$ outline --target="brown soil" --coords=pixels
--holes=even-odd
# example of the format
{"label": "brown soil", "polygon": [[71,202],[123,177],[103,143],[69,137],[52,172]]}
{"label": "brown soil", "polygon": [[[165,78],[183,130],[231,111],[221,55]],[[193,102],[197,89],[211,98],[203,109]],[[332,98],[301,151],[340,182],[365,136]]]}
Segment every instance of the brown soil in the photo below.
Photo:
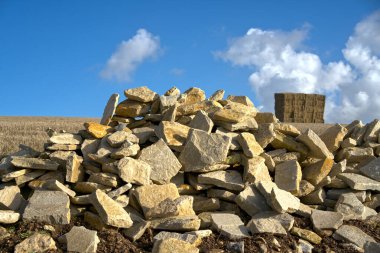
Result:
{"label": "brown soil", "polygon": [[[0,241],[0,253],[4,253],[13,252],[15,246],[23,240],[27,238],[35,232],[45,233],[50,234],[57,243],[58,250],[49,252],[65,252],[65,245],[58,243],[58,238],[69,231],[74,225],[79,226],[85,225],[81,219],[77,219],[72,221],[70,225],[54,225],[55,231],[51,232],[43,229],[45,224],[38,222],[20,222],[10,225],[3,225],[11,236]],[[153,231],[148,229],[143,236],[136,242],[129,241],[123,234],[121,229],[115,229],[111,228],[98,231],[100,241],[97,252],[102,253],[117,252],[144,253],[151,252],[153,245]],[[258,234],[244,240],[244,246],[245,252],[261,252],[266,249],[268,253],[273,252],[295,252],[296,246],[298,241],[298,237],[291,235],[283,236],[268,234]],[[209,252],[213,249],[219,249],[226,253],[231,252],[228,249],[229,242],[237,242],[218,234],[214,234],[204,239],[199,247],[201,253]],[[314,252],[320,253],[333,251],[337,253],[355,253],[359,252],[343,243],[335,241],[332,237],[324,237],[321,245],[314,245]],[[344,224],[357,226],[380,243],[380,231],[379,224],[369,224],[362,221],[346,221]],[[295,216],[295,226],[302,228],[311,229],[311,224],[309,219]]]}

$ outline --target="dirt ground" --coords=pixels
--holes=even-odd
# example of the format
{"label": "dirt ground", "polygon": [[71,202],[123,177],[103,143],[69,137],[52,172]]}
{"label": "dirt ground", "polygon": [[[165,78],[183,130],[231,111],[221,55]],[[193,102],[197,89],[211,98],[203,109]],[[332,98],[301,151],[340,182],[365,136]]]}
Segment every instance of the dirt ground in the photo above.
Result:
{"label": "dirt ground", "polygon": [[[16,245],[36,232],[51,234],[57,243],[58,250],[49,252],[65,252],[65,245],[58,244],[58,238],[69,231],[74,225],[89,227],[81,219],[77,218],[68,225],[54,225],[55,231],[52,232],[44,230],[44,223],[32,222],[19,222],[15,224],[4,226],[11,235],[10,237],[0,240],[0,253],[13,252],[15,245]],[[123,234],[122,229],[102,229],[98,234],[100,241],[97,252],[102,253],[123,253],[127,252],[134,253],[140,253],[151,252],[153,245],[153,236],[158,231],[147,230],[143,236],[136,242],[129,241]],[[290,234],[286,236],[267,234],[258,234],[244,240],[245,252],[251,253],[258,252],[265,248],[270,252],[294,252],[298,241],[297,237]],[[231,252],[228,248],[228,243],[237,241],[228,239],[215,232],[212,236],[205,238],[199,246],[200,252],[208,253],[212,250],[218,249],[226,253]],[[315,245],[314,252],[320,253],[333,251],[337,253],[359,253],[354,248],[350,247],[343,243],[335,241],[332,237],[324,237],[321,245]],[[380,224],[369,224],[362,221],[348,221],[344,223],[358,227],[371,236],[380,242]],[[306,218],[296,217],[294,226],[311,229],[310,220]]]}

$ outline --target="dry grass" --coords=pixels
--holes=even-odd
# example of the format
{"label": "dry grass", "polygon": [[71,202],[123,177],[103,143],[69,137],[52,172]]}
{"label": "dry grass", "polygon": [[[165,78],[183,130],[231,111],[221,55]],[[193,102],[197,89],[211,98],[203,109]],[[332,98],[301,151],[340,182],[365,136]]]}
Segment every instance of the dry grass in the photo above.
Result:
{"label": "dry grass", "polygon": [[19,144],[24,144],[42,152],[43,148],[43,144],[48,140],[48,136],[44,130],[50,127],[55,130],[64,130],[68,132],[76,132],[83,128],[83,123],[89,121],[100,121],[96,118],[85,118],[63,117],[0,117],[0,156],[9,154],[18,150]]}

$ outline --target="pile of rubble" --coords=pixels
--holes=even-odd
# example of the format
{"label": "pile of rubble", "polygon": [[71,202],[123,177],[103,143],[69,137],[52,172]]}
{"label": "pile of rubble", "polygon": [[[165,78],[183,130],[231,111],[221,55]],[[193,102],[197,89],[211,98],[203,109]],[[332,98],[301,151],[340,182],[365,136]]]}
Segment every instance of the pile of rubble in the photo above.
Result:
{"label": "pile of rubble", "polygon": [[[99,241],[97,231],[110,227],[120,228],[124,236],[136,242],[148,228],[155,230],[153,252],[199,252],[198,246],[204,238],[217,233],[235,241],[235,252],[244,252],[241,239],[260,233],[283,235],[291,234],[299,238],[296,252],[311,252],[314,245],[320,244],[323,237],[330,237],[348,244],[360,251],[380,252],[380,243],[354,225],[342,225],[346,220],[380,220],[376,210],[380,205],[380,124],[378,119],[366,125],[356,121],[347,126],[334,125],[319,136],[310,129],[301,134],[293,125],[281,123],[270,113],[260,113],[247,96],[229,96],[224,100],[224,91],[219,90],[206,100],[205,92],[198,88],[192,88],[182,93],[174,87],[161,96],[146,87],[125,90],[126,100],[119,103],[119,94],[112,95],[105,108],[101,124],[91,122],[85,123],[85,129],[75,133],[49,131],[50,138],[43,153],[26,147],[2,160],[0,166],[0,224],[12,224],[20,220],[44,222],[52,224],[69,224],[74,217],[82,217],[87,227],[75,226],[58,240],[70,252],[96,252]],[[56,242],[46,233],[35,233],[14,247],[16,252],[42,252],[56,249]],[[294,216],[311,218],[312,230],[295,227]],[[0,241],[6,237],[6,231],[0,227]]]}

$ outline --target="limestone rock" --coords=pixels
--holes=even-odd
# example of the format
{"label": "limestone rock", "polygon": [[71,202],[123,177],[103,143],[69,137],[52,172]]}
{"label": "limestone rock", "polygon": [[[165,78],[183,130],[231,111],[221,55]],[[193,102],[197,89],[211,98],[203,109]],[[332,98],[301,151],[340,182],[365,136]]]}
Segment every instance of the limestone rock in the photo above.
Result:
{"label": "limestone rock", "polygon": [[290,124],[284,123],[277,123],[275,124],[274,125],[274,130],[275,130],[285,135],[291,136],[292,137],[296,137],[300,135],[301,133],[296,127]]}
{"label": "limestone rock", "polygon": [[236,197],[235,201],[239,206],[241,208],[250,215],[252,216],[258,213],[271,210],[271,208],[267,205],[266,200],[260,193],[256,188],[254,185],[247,185],[244,190],[240,192],[238,196]]}
{"label": "limestone rock", "polygon": [[274,211],[265,211],[252,216],[252,219],[258,219],[256,220],[262,219],[266,219],[266,220],[270,219],[279,222],[286,231],[290,231],[294,224],[294,220],[295,220],[292,215],[285,213],[280,213],[280,214]]}
{"label": "limestone rock", "polygon": [[131,89],[129,89],[125,90],[124,93],[127,98],[131,100],[142,102],[152,102],[158,95],[147,87],[145,86],[140,87]]}
{"label": "limestone rock", "polygon": [[335,211],[340,213],[344,216],[344,220],[348,220],[353,219],[363,220],[367,218],[368,216],[377,214],[376,211],[365,206],[358,200],[354,193],[346,193],[341,195],[336,203],[335,207]]}
{"label": "limestone rock", "polygon": [[146,218],[150,218],[148,211],[156,207],[162,202],[167,199],[174,200],[180,197],[177,188],[174,184],[170,183],[163,185],[146,185],[136,188],[135,192],[135,196],[137,200],[142,208]]}
{"label": "limestone rock", "polygon": [[368,142],[377,142],[378,140],[378,136],[380,132],[380,121],[379,119],[375,119],[367,125],[365,134],[363,136],[363,141]]}
{"label": "limestone rock", "polygon": [[220,121],[231,122],[236,123],[247,117],[254,117],[257,113],[257,109],[253,107],[247,106],[246,105],[230,101],[228,101],[227,105],[226,105],[218,110],[213,114],[213,120]]}
{"label": "limestone rock", "polygon": [[192,87],[184,92],[184,94],[186,94],[185,104],[191,104],[203,101],[206,99],[205,92],[199,88],[195,87]]}
{"label": "limestone rock", "polygon": [[140,239],[148,228],[150,227],[150,222],[142,219],[138,221],[134,221],[133,226],[127,229],[124,229],[123,233],[127,238],[133,242],[134,242]]}
{"label": "limestone rock", "polygon": [[102,138],[108,134],[111,129],[109,126],[108,126],[93,122],[87,122],[83,124],[89,134],[95,138],[99,139]]}
{"label": "limestone rock", "polygon": [[251,101],[249,97],[245,96],[237,96],[229,95],[227,98],[228,101],[230,101],[242,104],[250,107],[254,107],[254,105],[252,101]]}
{"label": "limestone rock", "polygon": [[14,156],[13,158],[12,156],[11,164],[16,167],[21,168],[33,169],[46,170],[57,170],[59,166],[59,164],[53,161],[46,159],[34,158],[18,157]]}
{"label": "limestone rock", "polygon": [[184,172],[190,172],[201,171],[206,167],[214,165],[218,163],[222,163],[226,160],[229,147],[231,143],[231,138],[225,135],[214,133],[209,134],[203,131],[195,129],[190,129],[189,136],[184,148],[179,157],[179,161],[181,162],[184,167]]}
{"label": "limestone rock", "polygon": [[334,158],[333,154],[329,151],[325,144],[319,137],[319,136],[310,129],[307,130],[307,131],[297,137],[297,140],[303,143],[309,148],[310,152],[310,156],[317,158],[322,158],[320,159],[328,158],[332,159]]}
{"label": "limestone rock", "polygon": [[180,233],[171,232],[161,231],[153,238],[154,241],[161,240],[165,240],[171,238],[172,238],[184,241],[191,244],[195,246],[197,246],[200,242],[199,238],[195,235],[187,233],[182,234]]}
{"label": "limestone rock", "polygon": [[361,248],[363,248],[366,242],[377,242],[372,237],[368,235],[360,229],[354,226],[346,225],[342,225],[338,230],[337,229],[333,235],[333,238],[337,240],[344,240],[352,243],[356,245]]}
{"label": "limestone rock", "polygon": [[312,223],[314,228],[318,230],[335,230],[339,228],[343,223],[343,216],[342,214],[337,212],[328,211],[316,210],[316,209],[312,211],[311,218]]}
{"label": "limestone rock", "polygon": [[209,97],[209,100],[214,101],[222,100],[224,96],[225,92],[225,91],[221,89],[216,91]]}
{"label": "limestone rock", "polygon": [[17,222],[20,218],[20,214],[16,212],[9,210],[0,210],[0,224],[12,224]]}
{"label": "limestone rock", "polygon": [[47,252],[52,250],[53,251],[57,250],[57,248],[54,239],[50,236],[46,234],[34,233],[34,234],[15,246],[15,248],[14,253],[19,253],[40,252]]}
{"label": "limestone rock", "polygon": [[159,141],[152,145],[141,150],[140,155],[138,159],[145,162],[151,166],[151,179],[155,182],[161,183],[170,181],[170,179],[176,175],[181,168],[181,165],[177,158],[166,144],[161,138]]}
{"label": "limestone rock", "polygon": [[249,235],[247,227],[245,227],[243,222],[241,221],[240,217],[234,214],[222,213],[213,213],[212,215],[211,213],[212,226],[216,229],[223,235],[233,240],[248,237]]}
{"label": "limestone rock", "polygon": [[285,149],[291,151],[298,152],[303,155],[307,155],[309,151],[308,147],[302,143],[297,141],[292,137],[286,135],[280,132],[275,130],[275,134],[276,134],[274,139],[271,143],[272,146],[277,149]]}
{"label": "limestone rock", "polygon": [[263,233],[268,233],[286,235],[287,233],[281,223],[277,220],[269,218],[255,218],[251,219],[247,226],[249,227],[252,234]]}
{"label": "limestone rock", "polygon": [[70,201],[68,196],[64,192],[60,191],[43,191],[35,190],[31,198],[30,198],[23,214],[23,220],[36,220],[41,222],[45,222],[53,224],[70,224]]}
{"label": "limestone rock", "polygon": [[251,157],[259,155],[265,151],[262,148],[257,142],[254,135],[250,133],[246,132],[244,132],[240,134],[238,140],[240,144],[243,149],[244,154],[248,157]]}
{"label": "limestone rock", "polygon": [[133,223],[129,215],[117,202],[113,200],[105,193],[100,190],[97,190],[91,194],[90,198],[93,205],[97,211],[103,222],[111,226],[122,228],[127,228],[131,227]]}
{"label": "limestone rock", "polygon": [[82,181],[84,177],[84,171],[82,166],[81,168],[81,159],[74,153],[72,153],[68,158],[66,164],[66,181],[68,182],[75,183],[79,181]]}
{"label": "limestone rock", "polygon": [[190,215],[192,216],[178,216],[165,218],[157,219],[151,221],[151,226],[153,229],[171,231],[185,232],[190,231],[194,231],[199,230],[201,222],[199,218],[194,215]]}
{"label": "limestone rock", "polygon": [[97,235],[97,231],[93,230],[86,229],[86,228],[82,226],[78,227],[79,226],[73,226],[71,230],[67,233],[64,235],[65,239],[67,242],[67,251],[70,252],[96,253],[97,249],[97,246],[100,241]]}
{"label": "limestone rock", "polygon": [[157,240],[154,244],[152,251],[152,253],[199,253],[199,249],[194,246],[191,244],[182,240],[177,239],[173,238],[169,238],[167,239],[161,240]]}
{"label": "limestone rock", "polygon": [[293,227],[291,231],[292,234],[315,244],[320,244],[322,240],[322,238],[318,235],[312,231],[306,229],[296,228],[298,227]]}
{"label": "limestone rock", "polygon": [[241,191],[244,187],[242,179],[240,173],[234,170],[231,170],[227,171],[216,171],[198,175],[198,182],[202,184],[209,184],[213,185],[230,190],[235,191]]}
{"label": "limestone rock", "polygon": [[371,162],[360,168],[361,173],[365,174],[364,175],[369,177],[377,181],[380,181],[380,158],[377,158],[371,161]]}
{"label": "limestone rock", "polygon": [[100,140],[98,139],[85,139],[82,144],[81,147],[81,151],[83,155],[83,160],[85,161],[89,161],[90,159],[88,155],[89,154],[90,154],[96,153],[100,144]]}
{"label": "limestone rock", "polygon": [[294,194],[296,194],[299,192],[301,179],[302,179],[302,175],[301,168],[298,162],[293,160],[294,161],[290,161],[284,162],[280,164],[275,167],[275,182],[277,186],[281,189],[288,191]]}
{"label": "limestone rock", "polygon": [[352,173],[342,173],[337,176],[337,177],[342,180],[350,186],[350,188],[357,190],[369,190],[380,191],[380,182],[374,180],[364,176],[358,174]]}
{"label": "limestone rock", "polygon": [[333,126],[324,131],[320,136],[320,138],[326,145],[326,146],[331,153],[335,152],[340,146],[344,138],[347,133],[347,129],[341,125],[337,124]]}
{"label": "limestone rock", "polygon": [[202,110],[201,110],[197,112],[195,116],[192,120],[189,125],[190,128],[193,128],[205,131],[205,132],[210,133],[214,125],[213,121],[209,118],[206,112]]}
{"label": "limestone rock", "polygon": [[188,126],[180,124],[180,123],[169,121],[161,121],[161,122],[157,129],[156,133],[158,137],[163,139],[169,146],[177,146],[175,147],[181,146],[184,144],[188,136],[190,128]]}
{"label": "limestone rock", "polygon": [[223,128],[233,132],[236,131],[249,131],[256,130],[258,129],[258,125],[255,119],[250,117],[247,117],[242,119],[238,122],[230,122],[220,121],[214,120],[214,123],[219,126]]}
{"label": "limestone rock", "polygon": [[112,159],[121,159],[125,157],[136,156],[140,150],[140,146],[138,144],[134,144],[128,141],[127,141],[123,143],[122,146],[112,153],[110,155]]}
{"label": "limestone rock", "polygon": [[111,147],[116,148],[120,147],[126,140],[128,140],[134,143],[138,143],[138,138],[134,135],[123,130],[119,131],[117,131],[107,136],[106,135],[106,140]]}
{"label": "limestone rock", "polygon": [[73,145],[77,144],[81,144],[83,141],[81,136],[77,134],[65,133],[59,133],[50,137],[49,141],[52,143],[57,144],[73,144]]}
{"label": "limestone rock", "polygon": [[0,189],[0,209],[17,211],[24,207],[26,204],[26,202],[22,195],[20,194],[20,190],[18,186],[7,186],[2,189]]}
{"label": "limestone rock", "polygon": [[129,157],[125,157],[118,162],[119,175],[124,182],[141,185],[146,185],[150,183],[151,167],[149,164],[141,160],[137,160]]}
{"label": "limestone rock", "polygon": [[303,178],[314,185],[318,185],[330,172],[334,163],[333,159],[326,158],[322,160],[308,166],[302,170],[303,176]]}
{"label": "limestone rock", "polygon": [[118,179],[117,175],[110,173],[92,173],[89,178],[88,181],[89,182],[100,184],[111,187],[117,187],[118,183]]}
{"label": "limestone rock", "polygon": [[107,192],[111,190],[111,187],[104,185],[92,182],[79,182],[75,184],[74,189],[77,192],[88,194],[93,192],[98,189],[103,191]]}
{"label": "limestone rock", "polygon": [[263,148],[267,147],[274,139],[276,135],[276,134],[274,131],[274,126],[271,122],[271,124],[260,124],[258,125],[258,129],[253,131],[253,133],[258,144]]}
{"label": "limestone rock", "polygon": [[143,116],[149,112],[150,106],[149,104],[141,102],[131,100],[127,99],[118,104],[116,108],[115,113],[116,115],[128,118],[133,118],[141,116]]}
{"label": "limestone rock", "polygon": [[299,199],[288,192],[280,189],[276,187],[273,187],[271,194],[271,201],[273,208],[277,211],[281,213],[288,212],[292,213],[299,209],[300,204],[300,200]]}
{"label": "limestone rock", "polygon": [[116,93],[111,95],[104,109],[103,114],[101,119],[100,124],[104,125],[108,125],[111,121],[112,118],[115,113],[116,107],[118,103],[119,99],[119,94]]}
{"label": "limestone rock", "polygon": [[255,156],[251,158],[245,157],[247,156],[242,156],[242,165],[244,166],[244,170],[243,177],[244,182],[253,183],[255,183],[261,181],[271,181],[271,179],[268,168],[265,164],[265,159],[259,156]]}

